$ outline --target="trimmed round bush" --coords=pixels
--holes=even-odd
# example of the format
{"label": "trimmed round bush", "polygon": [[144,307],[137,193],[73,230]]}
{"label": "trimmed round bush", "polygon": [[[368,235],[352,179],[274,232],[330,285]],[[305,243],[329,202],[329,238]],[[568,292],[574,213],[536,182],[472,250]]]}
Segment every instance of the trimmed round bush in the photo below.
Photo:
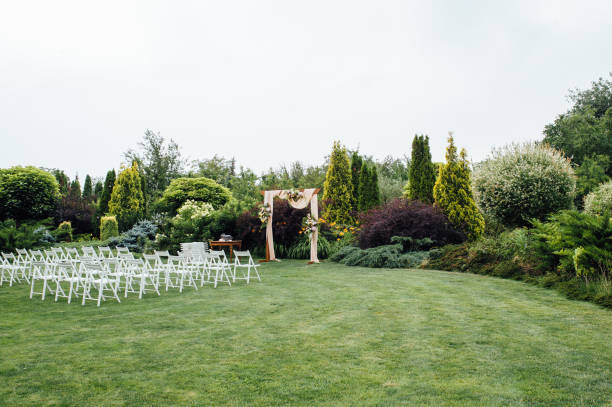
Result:
{"label": "trimmed round bush", "polygon": [[560,152],[547,146],[533,143],[513,144],[494,151],[486,160],[477,166],[473,179],[473,187],[477,203],[483,212],[498,219],[506,226],[527,226],[532,218],[543,220],[550,214],[563,209],[571,208],[575,192],[575,179],[573,170],[568,159]]}
{"label": "trimmed round bush", "polygon": [[603,183],[585,197],[584,206],[584,211],[589,214],[594,215],[602,215],[607,212],[607,213],[612,214],[612,181]]}
{"label": "trimmed round bush", "polygon": [[72,240],[72,226],[70,221],[65,221],[61,223],[60,223],[58,227],[55,232],[55,237],[58,241],[67,242],[71,242]]}
{"label": "trimmed round bush", "polygon": [[100,240],[106,240],[119,235],[118,223],[115,216],[103,216],[100,221]]}
{"label": "trimmed round bush", "polygon": [[167,187],[162,196],[157,202],[157,208],[174,216],[179,208],[188,200],[210,203],[214,209],[219,209],[229,201],[232,196],[230,190],[219,184],[213,180],[205,177],[198,177],[196,178],[179,178],[172,180],[169,186]]}
{"label": "trimmed round bush", "polygon": [[59,197],[59,186],[54,176],[43,170],[33,167],[20,167],[18,166],[7,169],[0,169],[0,219],[14,219],[19,222],[19,221],[31,219],[42,219],[52,216],[56,203]]}
{"label": "trimmed round bush", "polygon": [[430,238],[435,246],[439,246],[451,243],[457,243],[465,240],[465,235],[453,227],[444,213],[437,207],[417,201],[411,201],[404,199],[396,199],[369,211],[361,217],[362,226],[359,235],[359,246],[364,249],[391,244],[393,236],[406,237],[417,239]]}

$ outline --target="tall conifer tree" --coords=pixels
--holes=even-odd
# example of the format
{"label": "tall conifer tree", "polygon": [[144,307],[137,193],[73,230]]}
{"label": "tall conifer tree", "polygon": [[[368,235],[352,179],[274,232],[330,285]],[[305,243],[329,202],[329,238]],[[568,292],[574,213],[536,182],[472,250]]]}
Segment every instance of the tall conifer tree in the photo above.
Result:
{"label": "tall conifer tree", "polygon": [[351,215],[353,195],[352,179],[349,159],[345,148],[341,145],[339,141],[335,141],[333,145],[332,151],[324,185],[324,192],[323,199],[325,206],[324,218],[329,222],[334,222],[342,224],[349,224],[353,223],[353,219]]}
{"label": "tall conifer tree", "polygon": [[91,175],[86,175],[86,177],[84,183],[82,196],[85,201],[90,203],[93,197],[93,187],[92,180],[90,176]]}
{"label": "tall conifer tree", "polygon": [[475,239],[483,233],[485,224],[484,219],[477,207],[472,194],[470,169],[465,150],[464,148],[458,157],[452,134],[450,134],[448,140],[449,144],[446,153],[446,163],[440,169],[439,174],[434,187],[434,193],[435,203],[447,216],[452,224],[456,227],[461,229],[471,240]]}
{"label": "tall conifer tree", "polygon": [[433,194],[433,190],[436,179],[435,167],[432,161],[431,156],[428,136],[423,136],[415,135],[412,145],[412,154],[409,173],[408,194],[408,199],[417,200],[427,203],[433,203],[434,199]]}
{"label": "tall conifer tree", "polygon": [[351,162],[351,170],[353,190],[352,197],[352,206],[354,211],[358,210],[359,198],[359,187],[361,170],[363,163],[361,156],[356,151],[352,153]]}
{"label": "tall conifer tree", "polygon": [[116,174],[114,169],[109,171],[108,170],[105,180],[103,189],[100,200],[99,209],[99,214],[102,216],[108,214],[108,203],[109,203],[116,178]]}

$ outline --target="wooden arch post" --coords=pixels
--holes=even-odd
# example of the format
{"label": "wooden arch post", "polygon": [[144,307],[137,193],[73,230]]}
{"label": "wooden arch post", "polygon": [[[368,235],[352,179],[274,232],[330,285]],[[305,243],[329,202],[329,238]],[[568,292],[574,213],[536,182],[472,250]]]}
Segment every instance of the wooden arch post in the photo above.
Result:
{"label": "wooden arch post", "polygon": [[[266,256],[265,260],[260,260],[260,262],[270,262],[270,249],[269,245],[270,243],[266,235]],[[318,199],[318,193],[320,192],[320,188],[316,188],[313,193],[313,197],[315,197],[315,199]],[[261,191],[262,196],[265,196],[265,191]],[[299,191],[304,192],[304,188],[300,189],[299,190]],[[310,261],[309,260],[308,264],[312,264],[314,262]]]}

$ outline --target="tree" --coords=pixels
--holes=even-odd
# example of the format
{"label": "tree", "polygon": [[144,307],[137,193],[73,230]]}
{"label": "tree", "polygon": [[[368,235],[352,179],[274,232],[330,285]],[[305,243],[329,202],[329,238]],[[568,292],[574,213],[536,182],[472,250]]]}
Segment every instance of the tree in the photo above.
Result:
{"label": "tree", "polygon": [[169,213],[167,214],[174,216],[179,208],[188,200],[199,202],[205,202],[211,204],[215,209],[219,209],[225,205],[232,197],[231,193],[227,188],[208,178],[202,177],[196,178],[179,178],[172,180],[170,184],[156,204],[158,210]]}
{"label": "tree", "polygon": [[427,203],[433,203],[433,189],[436,179],[435,167],[432,161],[429,144],[429,136],[422,136],[415,135],[412,145],[412,154],[409,173],[408,194],[408,198],[412,200],[418,200]]}
{"label": "tree", "polygon": [[351,213],[353,196],[352,185],[352,178],[348,156],[345,148],[341,145],[339,141],[335,141],[333,145],[332,151],[324,185],[324,191],[323,200],[325,204],[324,218],[329,222],[334,222],[342,224],[349,224],[354,222]]}
{"label": "tree", "polygon": [[77,175],[74,180],[70,183],[68,194],[72,197],[76,199],[81,199],[81,195],[82,195],[80,183]]}
{"label": "tree", "polygon": [[354,210],[357,210],[359,206],[359,197],[360,199],[359,191],[360,177],[363,164],[363,160],[357,151],[353,151],[351,158],[351,171],[353,191],[352,196],[352,206]]}
{"label": "tree", "polygon": [[114,186],[116,178],[116,174],[114,168],[113,170],[108,171],[104,182],[104,185],[100,200],[99,207],[99,214],[103,215],[107,214],[109,209],[108,207],[111,196]]}
{"label": "tree", "polygon": [[70,181],[68,177],[64,172],[65,171],[61,170],[55,169],[56,170],[52,170],[52,173],[56,179],[58,183],[59,187],[59,191],[62,196],[66,195],[68,192]]}
{"label": "tree", "polygon": [[184,169],[185,163],[181,155],[179,146],[172,139],[166,144],[165,140],[160,134],[147,129],[144,134],[143,141],[138,144],[140,148],[140,153],[130,149],[124,156],[130,162],[137,162],[142,173],[144,197],[146,202],[153,202],[160,197],[173,179],[180,177]]}
{"label": "tree", "polygon": [[370,181],[371,183],[370,167],[367,163],[363,163],[361,169],[359,181],[359,188],[358,209],[360,212],[367,211],[371,207],[370,202]]}
{"label": "tree", "polygon": [[231,180],[236,174],[236,163],[234,158],[230,159],[229,160],[215,154],[212,158],[203,160],[197,163],[198,171],[197,170],[198,175],[211,179],[224,186],[229,187]]}
{"label": "tree", "polygon": [[586,90],[574,90],[570,92],[570,99],[574,104],[569,111],[558,116],[554,122],[546,126],[544,130],[544,138],[543,142],[563,151],[575,164],[582,165],[586,158],[602,155],[608,157],[609,163],[605,173],[612,177],[612,80],[605,80],[601,77],[597,82],[593,82],[591,88]]}
{"label": "tree", "polygon": [[91,177],[88,175],[86,175],[83,188],[82,198],[88,202],[92,201],[93,199],[93,186]]}
{"label": "tree", "polygon": [[32,219],[43,219],[52,215],[57,201],[59,197],[59,186],[57,181],[54,176],[43,170],[33,167],[20,167],[19,166],[6,169],[0,169],[0,219],[15,219],[17,222]]}
{"label": "tree", "polygon": [[104,187],[102,182],[98,180],[95,184],[94,188],[93,199],[96,200],[100,198],[102,194]]}
{"label": "tree", "polygon": [[473,240],[480,236],[484,230],[485,223],[482,215],[477,208],[472,195],[469,164],[467,160],[465,149],[462,150],[459,158],[457,154],[457,150],[451,132],[448,139],[448,145],[446,153],[446,162],[440,169],[434,188],[434,197],[435,203],[446,215],[451,223],[465,233],[468,238]]}
{"label": "tree", "polygon": [[575,169],[576,179],[576,194],[575,203],[577,207],[581,208],[587,195],[601,184],[606,182],[611,178],[605,173],[610,164],[610,157],[603,155],[595,155],[592,157],[586,157],[581,165]]}
{"label": "tree", "polygon": [[113,188],[110,200],[108,206],[110,214],[116,216],[120,231],[126,231],[144,216],[144,198],[142,193],[140,176],[138,172],[138,165],[135,161],[131,167],[125,168],[121,171]]}

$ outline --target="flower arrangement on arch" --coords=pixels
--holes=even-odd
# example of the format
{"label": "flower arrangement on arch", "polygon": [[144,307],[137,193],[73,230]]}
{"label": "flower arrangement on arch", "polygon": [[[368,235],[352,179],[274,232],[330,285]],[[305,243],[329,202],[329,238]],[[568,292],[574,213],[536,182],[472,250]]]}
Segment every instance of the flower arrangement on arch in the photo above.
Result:
{"label": "flower arrangement on arch", "polygon": [[309,237],[310,238],[312,234],[315,230],[317,230],[319,223],[324,223],[314,219],[311,215],[312,214],[308,214],[307,216],[303,218],[301,231],[298,233],[306,233]]}
{"label": "flower arrangement on arch", "polygon": [[287,191],[287,196],[289,200],[293,201],[297,201],[303,196],[303,192],[299,190],[293,188]]}
{"label": "flower arrangement on arch", "polygon": [[259,219],[262,223],[261,228],[268,224],[272,216],[272,211],[270,205],[266,202],[259,210],[258,215]]}

